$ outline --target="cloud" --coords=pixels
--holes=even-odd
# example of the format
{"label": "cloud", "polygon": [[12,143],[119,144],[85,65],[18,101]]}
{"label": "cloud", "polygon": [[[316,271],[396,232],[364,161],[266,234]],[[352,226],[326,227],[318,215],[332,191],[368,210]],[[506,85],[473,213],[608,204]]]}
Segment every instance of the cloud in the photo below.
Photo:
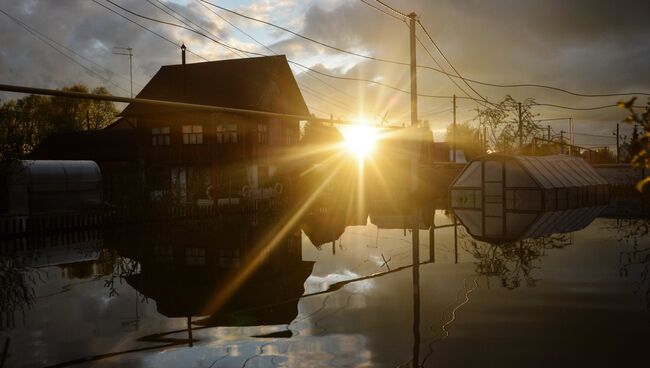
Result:
{"label": "cloud", "polygon": [[[497,83],[542,83],[584,92],[650,91],[650,43],[650,23],[645,18],[650,12],[650,3],[646,1],[537,0],[525,1],[407,1],[390,0],[395,8],[416,12],[445,54],[466,77]],[[39,1],[6,0],[0,7],[47,36],[123,76],[128,76],[128,59],[111,53],[113,46],[131,46],[134,50],[134,78],[138,89],[163,65],[180,62],[178,46],[184,41],[189,49],[211,60],[238,56],[213,42],[184,30],[130,17],[171,40],[174,44],[165,41],[90,1],[77,0]],[[334,0],[311,2],[258,0],[230,6],[249,15],[265,19],[340,48],[391,60],[409,61],[408,29],[406,25],[358,1]],[[56,88],[79,81],[92,86],[108,83],[89,74],[4,16],[0,14],[0,79],[5,83]],[[221,14],[279,53],[285,53],[291,59],[336,76],[377,80],[404,89],[410,88],[408,67],[366,60],[327,49],[281,31],[225,13]],[[324,114],[350,118],[365,109],[370,115],[385,116],[397,123],[408,120],[408,95],[374,84],[339,80],[315,74],[306,75],[300,68],[294,67],[299,82],[317,93],[304,94],[308,104]],[[167,5],[232,45],[247,50],[270,53],[233,28],[196,1],[173,2],[164,0]],[[542,102],[576,106],[590,106],[616,103],[617,98],[580,98],[540,89],[520,88],[503,89],[474,85],[478,91],[492,100],[499,100],[509,93],[518,99],[533,97]],[[616,109],[581,112],[539,107],[540,117],[573,116],[579,131],[607,131],[624,113]],[[421,93],[464,96],[463,92],[440,73],[419,69],[418,86]],[[451,119],[450,113],[441,112],[452,106],[448,99],[419,98],[420,111],[430,113],[433,129],[443,129]],[[133,0],[114,0],[120,5],[146,15],[176,23],[180,21],[145,2]],[[77,60],[111,80],[107,85],[113,93],[124,95],[129,82],[82,60]],[[460,99],[459,121],[470,120],[476,104]],[[444,67],[450,70],[421,31],[417,35]],[[435,66],[424,50],[418,48],[418,63]],[[196,55],[188,54],[189,62],[202,61]],[[103,0],[97,0],[108,7],[115,8]],[[469,92],[469,88],[460,82],[462,88]]]}

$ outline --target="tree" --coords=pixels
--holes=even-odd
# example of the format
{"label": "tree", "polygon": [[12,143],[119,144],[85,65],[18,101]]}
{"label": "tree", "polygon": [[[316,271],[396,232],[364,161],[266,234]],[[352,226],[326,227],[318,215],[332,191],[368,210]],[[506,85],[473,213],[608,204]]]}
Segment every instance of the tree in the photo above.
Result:
{"label": "tree", "polygon": [[[629,115],[624,120],[625,123],[638,125],[640,132],[638,131],[636,125],[633,133],[630,148],[630,153],[632,157],[631,161],[632,167],[643,169],[650,169],[650,100],[640,113],[635,106],[636,96],[628,101],[619,101],[618,106],[629,111]],[[638,182],[636,187],[639,191],[643,191],[645,187],[650,181],[650,176],[646,176],[645,178]]]}
{"label": "tree", "polygon": [[530,144],[535,136],[541,136],[543,132],[543,128],[534,121],[535,114],[532,111],[532,107],[535,103],[534,99],[527,99],[521,102],[521,115],[522,127],[520,133],[519,124],[519,103],[508,94],[501,102],[482,108],[477,109],[477,118],[479,122],[479,127],[485,128],[487,137],[486,138],[487,148],[497,152],[508,153],[520,153],[520,136],[522,147]]}
{"label": "tree", "polygon": [[[16,161],[22,159],[27,155],[50,134],[61,131],[76,131],[88,129],[101,129],[108,125],[114,118],[117,112],[115,105],[111,102],[105,101],[83,100],[59,97],[49,97],[34,95],[30,95],[16,100],[4,101],[0,106],[0,186],[6,185],[6,180]],[[79,84],[68,87],[63,87],[63,91],[88,92],[88,87]],[[93,94],[110,95],[105,87],[98,87],[92,90]],[[6,199],[0,198],[0,202]]]}

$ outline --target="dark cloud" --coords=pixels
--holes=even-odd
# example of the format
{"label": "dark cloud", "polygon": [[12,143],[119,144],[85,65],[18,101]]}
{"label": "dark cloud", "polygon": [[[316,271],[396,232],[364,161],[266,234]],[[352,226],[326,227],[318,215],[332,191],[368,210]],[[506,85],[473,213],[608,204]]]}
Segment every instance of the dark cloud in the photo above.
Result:
{"label": "dark cloud", "polygon": [[[467,77],[497,83],[542,83],[584,92],[650,91],[650,21],[650,1],[542,0],[518,1],[390,0],[390,4],[399,9],[416,12],[450,60]],[[88,0],[35,1],[7,0],[0,7],[43,33],[102,65],[128,76],[128,59],[111,54],[112,46],[130,46],[134,48],[134,79],[143,85],[161,65],[179,62],[179,49]],[[241,9],[262,9],[264,17],[279,22],[306,35],[341,48],[393,60],[408,61],[408,30],[405,24],[377,11],[358,1],[333,1],[300,4],[285,0],[280,8],[267,1],[260,1],[259,6],[244,3]],[[5,17],[0,15],[0,76],[2,82],[45,87],[58,87],[76,82],[83,82],[92,86],[107,83],[89,75]],[[376,80],[405,89],[409,86],[408,68],[348,56],[284,33],[227,15],[241,27],[270,42],[274,51],[330,74]],[[304,94],[311,107],[340,116],[351,116],[359,111],[359,106],[381,117],[386,113],[396,121],[408,118],[408,95],[371,84],[337,80],[317,75],[306,75],[300,68],[294,68],[300,82],[317,93]],[[539,89],[508,89],[474,86],[481,94],[497,101],[509,93],[520,100],[530,96],[542,102],[576,106],[591,106],[615,103],[617,98],[586,99]],[[194,1],[168,4],[223,39],[243,47],[253,48],[254,44]],[[606,132],[624,113],[615,109],[584,112],[539,108],[540,116],[572,116],[578,124],[577,130]],[[179,44],[184,41],[190,48],[210,59],[235,57],[216,44],[184,31],[142,20],[137,20]],[[418,70],[419,90],[424,94],[465,94],[444,76],[432,71]],[[122,6],[168,21],[179,22],[144,1],[116,0]],[[419,104],[422,112],[439,112],[451,107],[451,101],[421,98]],[[422,117],[431,119],[435,128],[443,129],[450,119],[449,112]],[[460,120],[472,119],[474,104],[461,99]],[[93,66],[89,66],[123,88],[128,88],[128,82]],[[286,15],[291,6],[300,8],[299,17],[288,24]],[[418,51],[418,63],[435,66],[421,47]],[[440,63],[449,69],[420,31],[419,36]],[[113,93],[125,93],[108,83]],[[195,56],[189,55],[190,62],[201,61]],[[257,47],[256,51],[267,53],[265,49]]]}

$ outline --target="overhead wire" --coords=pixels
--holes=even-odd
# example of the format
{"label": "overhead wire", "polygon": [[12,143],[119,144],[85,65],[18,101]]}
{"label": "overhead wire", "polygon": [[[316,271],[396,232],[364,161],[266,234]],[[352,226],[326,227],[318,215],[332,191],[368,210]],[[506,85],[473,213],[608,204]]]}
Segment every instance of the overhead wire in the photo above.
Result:
{"label": "overhead wire", "polygon": [[105,83],[108,83],[119,89],[128,93],[129,91],[125,88],[114,82],[109,78],[100,74],[96,71],[90,68],[55,46],[56,45],[81,58],[89,62],[98,66],[114,75],[118,75],[118,74],[90,60],[71,49],[55,41],[31,27],[17,18],[14,17],[2,9],[0,9],[0,12],[24,29],[61,55],[81,67],[90,75],[101,80]]}
{"label": "overhead wire", "polygon": [[[235,24],[224,17],[213,9],[204,4],[201,0],[196,0],[198,4],[210,12],[218,17],[232,27],[250,39],[257,44],[273,54],[277,55],[279,54],[268,46],[258,40],[240,27]],[[319,82],[325,85],[333,90],[352,98],[357,98],[339,88],[338,88],[323,80],[317,76],[313,75],[311,71],[300,66],[295,65],[300,69],[304,71],[306,75]],[[327,96],[340,103],[344,104],[346,103],[331,96]]]}
{"label": "overhead wire", "polygon": [[[170,22],[160,20],[134,12],[116,4],[110,0],[105,0],[132,15],[155,22],[183,29],[204,37],[224,47],[245,53],[258,56],[268,56],[257,52],[245,50],[215,39],[199,31],[187,26]],[[289,63],[303,68],[320,75],[335,79],[362,82],[381,86],[407,94],[411,93],[408,91],[376,80],[361,78],[339,76],[323,72],[300,63],[293,60],[287,59]],[[96,0],[91,0],[99,4],[104,7],[147,30],[159,36],[176,45],[176,43],[161,35],[134,21],[120,13],[113,10],[100,3]],[[418,96],[421,97],[443,99],[451,99],[453,96],[419,93]],[[206,61],[208,61],[205,57],[199,56]],[[456,97],[460,99],[465,97]],[[200,0],[209,3],[204,0]]]}
{"label": "overhead wire", "polygon": [[[161,5],[161,7],[150,0],[145,0],[150,4],[158,9],[162,11],[166,14],[179,21],[190,28],[199,29],[206,32],[216,39],[222,42],[226,42],[211,31],[197,24],[190,19],[184,16],[170,7],[160,0],[155,1]],[[246,57],[246,55],[240,51],[229,49],[232,52],[241,57]]]}
{"label": "overhead wire", "polygon": [[[163,21],[136,13],[116,4],[110,0],[104,0],[131,14],[151,21],[168,25],[184,29],[209,39],[227,48],[254,55],[261,56],[266,55],[251,51],[243,50],[212,38],[197,30],[179,24]],[[409,91],[381,82],[374,80],[333,75],[319,71],[292,60],[287,60],[289,63],[306,69],[317,74],[336,79],[363,82],[377,85],[389,88],[410,95]],[[302,38],[310,39],[287,29],[262,20],[247,16],[204,0],[198,0],[200,1],[231,13],[285,30],[290,33],[295,34]],[[536,106],[544,106],[583,111],[603,109],[604,108],[615,107],[618,105],[609,105],[593,107],[572,107],[553,104],[539,103],[535,103]],[[138,23],[114,10],[109,8],[95,0],[92,1],[117,14],[131,22],[171,43],[176,45],[176,43]],[[419,97],[450,99],[454,96],[448,96],[427,94],[419,93]],[[382,59],[372,57],[360,54],[352,53],[358,56],[370,58],[379,61],[387,61]],[[334,47],[318,41],[311,39],[317,43],[329,47]],[[456,98],[466,98],[475,100],[475,98],[459,96]],[[426,29],[420,24],[428,37],[430,37]],[[350,53],[346,50],[335,48],[343,52]],[[429,69],[436,69],[432,67],[422,66]],[[444,74],[448,74],[454,76],[453,74],[442,71]],[[198,56],[207,61],[204,57],[197,55]],[[460,76],[456,75],[456,77],[464,79]],[[402,64],[408,64],[406,63],[396,62]]]}
{"label": "overhead wire", "polygon": [[[107,6],[103,4],[96,0],[92,0],[93,2],[102,7],[127,20],[128,21],[153,34],[159,38],[177,47],[181,46],[175,42],[167,37],[143,25]],[[208,59],[198,54],[187,48],[187,52],[192,54],[205,61],[208,61]]]}
{"label": "overhead wire", "polygon": [[376,2],[380,4],[384,7],[397,14],[403,17],[408,17],[408,14],[404,14],[406,13],[400,11],[384,2],[380,0],[373,0]]}
{"label": "overhead wire", "polygon": [[447,57],[442,50],[437,44],[426,28],[418,18],[416,22],[423,31],[429,40],[434,46],[438,52],[452,69],[457,75],[476,95],[480,97],[480,99],[489,104],[491,103],[474,88],[472,87],[451,62]]}
{"label": "overhead wire", "polygon": [[[584,93],[572,91],[567,89],[553,86],[535,83],[502,84],[482,81],[447,72],[442,69],[437,69],[433,67],[429,67],[422,65],[417,65],[417,67],[432,70],[447,75],[453,78],[463,79],[464,81],[486,86],[501,88],[539,88],[552,90],[580,97],[617,97],[635,95],[650,96],[650,93],[646,92],[630,92],[608,93]],[[409,17],[405,13],[398,11],[394,8],[380,1],[374,0],[403,17]],[[381,61],[403,65],[403,63],[382,59]],[[367,5],[372,6],[365,1],[361,0],[361,2]],[[387,15],[394,17],[393,15],[389,14]],[[423,26],[419,20],[418,23]]]}
{"label": "overhead wire", "polygon": [[387,11],[379,7],[372,4],[366,0],[359,0],[363,3],[372,8],[389,16],[401,21],[404,21],[404,17],[402,16],[398,16]]}

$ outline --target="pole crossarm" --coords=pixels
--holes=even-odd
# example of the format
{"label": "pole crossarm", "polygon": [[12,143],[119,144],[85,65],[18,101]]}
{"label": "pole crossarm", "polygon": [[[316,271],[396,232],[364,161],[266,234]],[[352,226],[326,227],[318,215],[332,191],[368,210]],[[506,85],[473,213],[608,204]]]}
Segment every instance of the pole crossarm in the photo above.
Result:
{"label": "pole crossarm", "polygon": [[[87,93],[56,90],[3,84],[0,84],[0,91],[30,94],[94,100],[127,103],[133,103],[180,108],[190,110],[200,110],[212,112],[253,115],[291,119],[295,119],[315,122],[330,123],[342,125],[364,125],[363,122],[359,122],[347,120],[332,120],[328,118],[320,118],[312,116],[271,112],[266,111],[245,109],[208,105],[151,99],[122,97],[120,96],[102,95]],[[385,128],[398,128],[396,127],[382,126]],[[364,124],[373,126],[375,124]]]}

